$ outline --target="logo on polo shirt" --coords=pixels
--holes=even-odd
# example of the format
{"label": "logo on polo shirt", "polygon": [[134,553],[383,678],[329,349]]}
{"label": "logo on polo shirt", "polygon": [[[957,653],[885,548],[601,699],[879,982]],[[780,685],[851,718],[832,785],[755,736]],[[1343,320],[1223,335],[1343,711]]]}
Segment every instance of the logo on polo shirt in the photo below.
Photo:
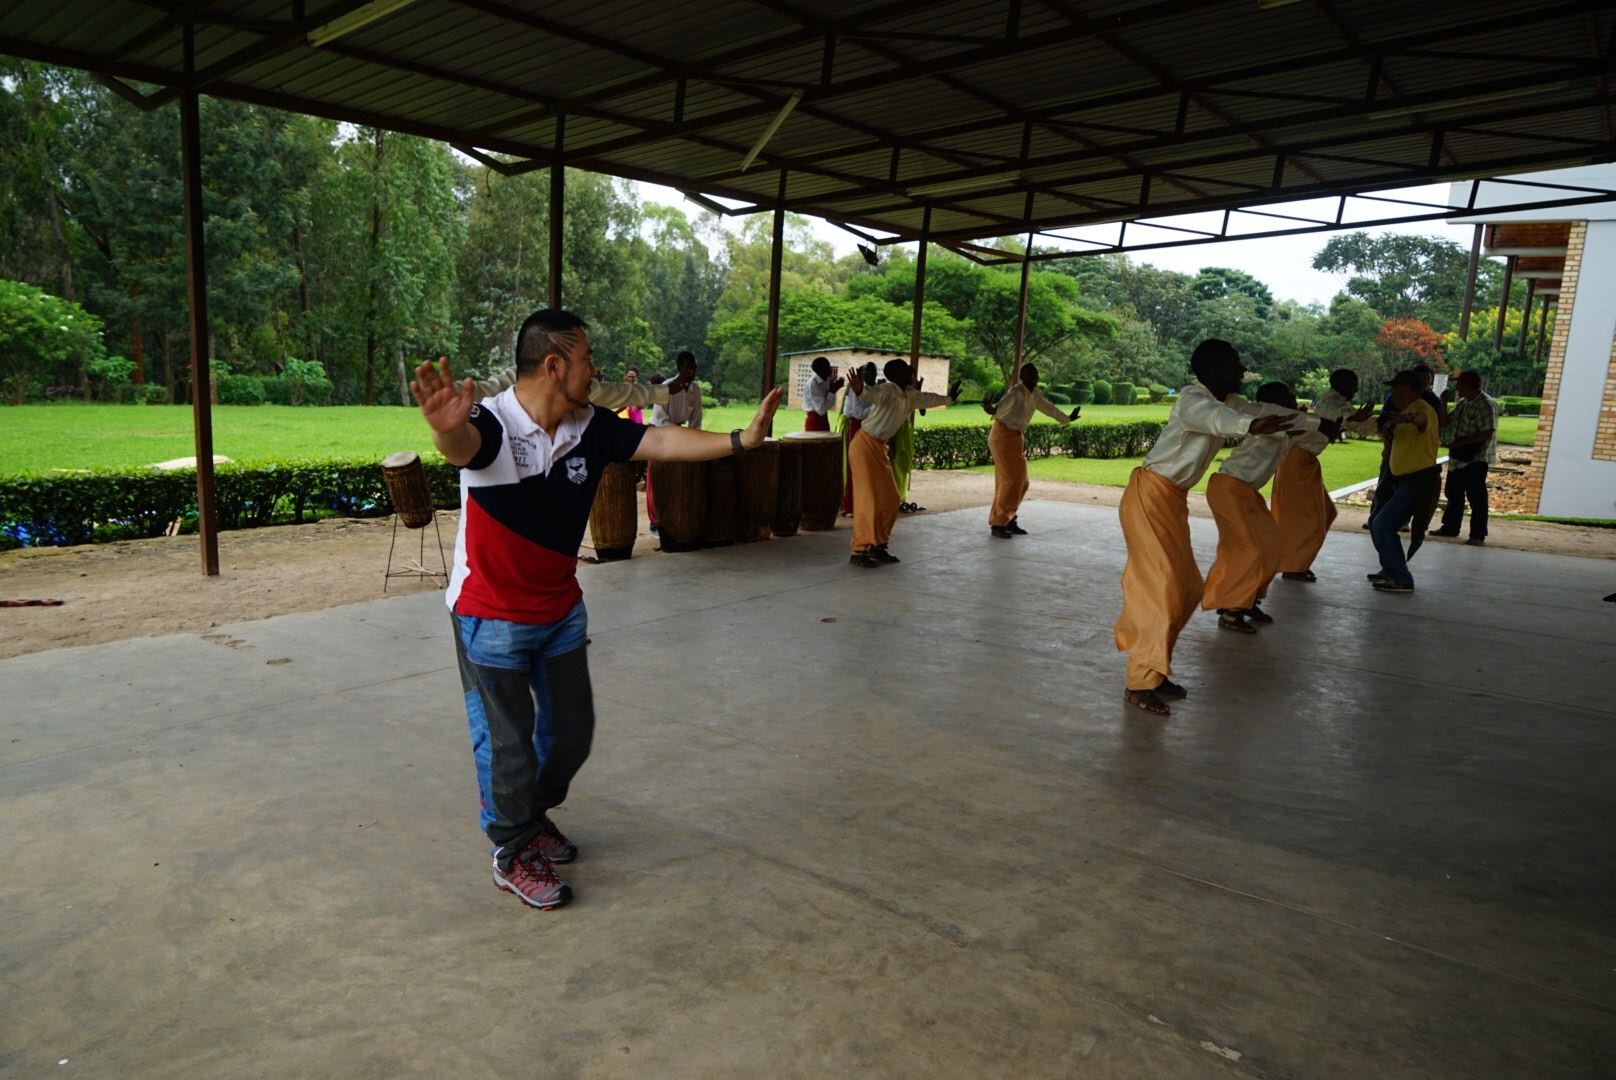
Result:
{"label": "logo on polo shirt", "polygon": [[567,478],[574,484],[581,485],[586,482],[588,475],[586,460],[581,456],[567,459],[565,463],[567,471]]}

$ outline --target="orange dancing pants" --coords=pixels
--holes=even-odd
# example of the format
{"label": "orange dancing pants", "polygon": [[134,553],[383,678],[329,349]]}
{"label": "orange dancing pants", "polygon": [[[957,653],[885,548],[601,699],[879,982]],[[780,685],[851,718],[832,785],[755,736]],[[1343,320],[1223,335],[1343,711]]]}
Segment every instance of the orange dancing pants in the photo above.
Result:
{"label": "orange dancing pants", "polygon": [[887,544],[897,517],[900,500],[887,452],[887,444],[860,430],[853,438],[848,450],[849,466],[854,480],[854,522],[850,549],[856,553],[872,546]]}
{"label": "orange dancing pants", "polygon": [[1278,570],[1285,546],[1285,535],[1274,519],[1260,493],[1241,481],[1220,473],[1212,475],[1207,488],[1207,502],[1217,524],[1219,539],[1215,560],[1208,573],[1201,605],[1203,609],[1247,609],[1266,595],[1268,585]]}
{"label": "orange dancing pants", "polygon": [[1113,634],[1117,649],[1128,653],[1126,685],[1129,690],[1153,689],[1171,673],[1171,655],[1178,636],[1202,598],[1203,582],[1192,551],[1187,508],[1187,492],[1153,471],[1135,467],[1118,508],[1128,556],[1122,576],[1123,606]]}
{"label": "orange dancing pants", "polygon": [[1012,430],[996,420],[991,425],[988,443],[994,466],[994,496],[990,512],[990,527],[1004,527],[1014,518],[1030,484],[1025,454],[1023,433]]}
{"label": "orange dancing pants", "polygon": [[1285,534],[1285,546],[1278,570],[1285,573],[1299,573],[1309,570],[1324,542],[1330,527],[1337,516],[1337,509],[1325,488],[1318,456],[1299,446],[1293,446],[1277,470],[1271,493],[1272,515]]}

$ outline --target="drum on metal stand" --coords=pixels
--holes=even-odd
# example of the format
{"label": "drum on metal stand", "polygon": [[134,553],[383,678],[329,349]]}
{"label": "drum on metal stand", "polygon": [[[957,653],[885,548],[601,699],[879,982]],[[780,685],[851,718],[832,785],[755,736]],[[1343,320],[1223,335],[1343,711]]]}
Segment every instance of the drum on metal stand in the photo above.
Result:
{"label": "drum on metal stand", "polygon": [[626,462],[611,462],[604,467],[589,517],[590,534],[599,561],[613,561],[631,558],[638,527],[637,477],[634,465]]}
{"label": "drum on metal stand", "polygon": [[773,534],[779,472],[780,440],[767,437],[762,445],[741,455],[737,460],[737,482],[736,539],[742,544],[770,539]]}
{"label": "drum on metal stand", "polygon": [[657,461],[650,463],[651,485],[654,490],[661,550],[668,552],[688,551],[700,547],[706,518],[707,491],[706,464],[702,462]]}
{"label": "drum on metal stand", "polygon": [[[449,574],[427,474],[418,454],[412,451],[402,451],[387,456],[381,463],[381,469],[388,496],[395,509],[393,532],[384,579],[384,593],[390,578],[404,576],[448,580]],[[392,569],[398,526],[401,522],[407,529],[422,530],[417,559],[406,561],[404,568],[398,571]],[[439,548],[441,571],[431,571],[424,565],[425,543],[424,527],[433,524]]]}
{"label": "drum on metal stand", "polygon": [[737,459],[731,456],[706,461],[707,483],[706,517],[701,539],[707,546],[728,546],[736,541]]}
{"label": "drum on metal stand", "polygon": [[801,444],[801,528],[806,531],[834,529],[841,502],[843,485],[842,435],[834,432],[804,432],[788,432],[783,438]]}

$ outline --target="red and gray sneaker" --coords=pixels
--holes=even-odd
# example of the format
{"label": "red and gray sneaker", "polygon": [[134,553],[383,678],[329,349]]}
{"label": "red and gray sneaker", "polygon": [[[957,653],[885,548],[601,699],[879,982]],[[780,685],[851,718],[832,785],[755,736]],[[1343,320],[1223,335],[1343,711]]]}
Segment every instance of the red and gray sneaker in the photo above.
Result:
{"label": "red and gray sneaker", "polygon": [[578,856],[578,849],[557,827],[547,815],[541,815],[541,832],[530,841],[527,847],[519,857],[527,857],[529,852],[536,852],[555,864],[564,864],[573,861]]}
{"label": "red and gray sneaker", "polygon": [[559,879],[549,861],[541,855],[528,849],[521,853],[513,862],[509,870],[501,870],[497,859],[493,866],[493,878],[497,888],[511,893],[528,906],[541,910],[549,910],[566,904],[572,897],[571,887]]}

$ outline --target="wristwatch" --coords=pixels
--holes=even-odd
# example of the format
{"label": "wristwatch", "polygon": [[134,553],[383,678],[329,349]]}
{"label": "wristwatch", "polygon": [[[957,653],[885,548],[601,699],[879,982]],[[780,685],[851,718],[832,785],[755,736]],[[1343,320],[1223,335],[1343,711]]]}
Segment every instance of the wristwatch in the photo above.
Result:
{"label": "wristwatch", "polygon": [[742,429],[733,429],[730,435],[732,450],[732,456],[738,456],[744,453],[746,449],[741,441]]}

